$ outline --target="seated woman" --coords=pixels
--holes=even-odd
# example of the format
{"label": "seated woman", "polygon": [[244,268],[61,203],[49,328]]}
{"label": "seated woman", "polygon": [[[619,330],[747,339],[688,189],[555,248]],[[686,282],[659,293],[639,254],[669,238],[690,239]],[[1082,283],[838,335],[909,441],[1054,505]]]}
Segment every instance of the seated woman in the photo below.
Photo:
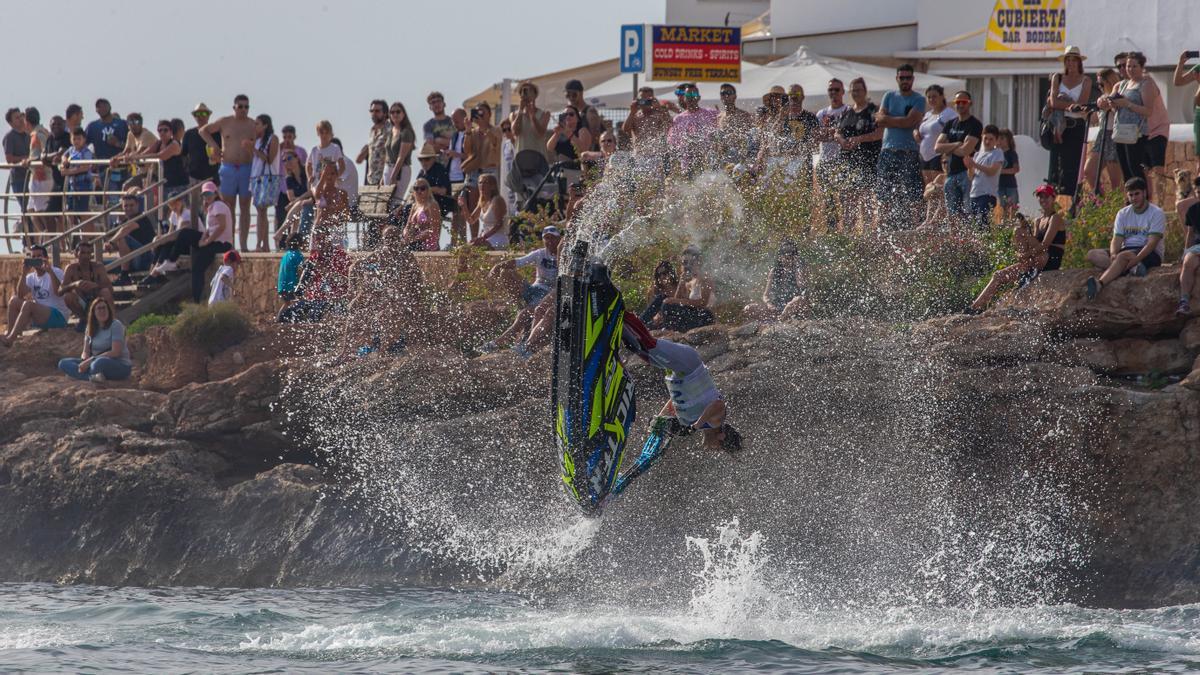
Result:
{"label": "seated woman", "polygon": [[677,287],[674,296],[664,299],[661,311],[656,320],[658,326],[664,329],[683,332],[715,323],[715,317],[710,309],[713,302],[714,280],[704,269],[702,255],[698,246],[690,244],[684,251],[681,259],[683,275]]}
{"label": "seated woman", "polygon": [[806,310],[807,302],[802,294],[804,283],[804,272],[796,244],[789,239],[782,242],[777,253],[774,265],[769,273],[766,286],[760,303],[751,303],[743,309],[746,318],[762,320],[769,319],[788,319]]}
{"label": "seated woman", "polygon": [[639,317],[645,324],[652,325],[654,317],[658,315],[666,298],[671,297],[675,292],[678,286],[679,280],[677,272],[671,262],[663,259],[655,268],[652,284],[647,290],[647,304],[646,308]]}
{"label": "seated woman", "polygon": [[1013,229],[1013,243],[1019,257],[1016,263],[997,271],[984,289],[968,309],[966,313],[973,314],[980,313],[985,309],[1001,286],[1015,282],[1022,287],[1033,281],[1040,272],[1060,269],[1067,236],[1065,222],[1058,210],[1056,189],[1048,184],[1043,184],[1034,191],[1042,211],[1042,216],[1036,219],[1032,227],[1022,215],[1018,214],[1019,224]]}
{"label": "seated woman", "polygon": [[347,307],[344,324],[345,330],[341,353],[335,358],[335,363],[344,361],[354,356],[365,356],[381,350],[391,353],[397,353],[418,327],[429,323],[422,296],[423,275],[399,228],[390,225],[381,232],[381,246],[350,267],[351,292],[354,296]]}
{"label": "seated woman", "polygon": [[414,183],[412,190],[414,203],[403,230],[403,237],[410,250],[419,251],[436,251],[439,247],[439,237],[442,220],[442,211],[431,192],[430,183],[423,178],[418,178]]}
{"label": "seated woman", "polygon": [[482,174],[479,178],[479,197],[475,209],[466,217],[473,230],[482,226],[483,230],[478,238],[471,241],[471,245],[492,249],[503,249],[509,245],[509,237],[507,215],[507,204],[499,192],[497,176],[490,174]]}
{"label": "seated woman", "polygon": [[190,254],[191,248],[198,243],[202,235],[198,218],[194,218],[183,197],[178,194],[169,199],[168,206],[170,211],[169,220],[170,227],[169,232],[155,236],[155,241],[163,244],[155,250],[156,263],[152,268],[148,277],[143,281],[144,286],[165,279],[165,275],[178,269],[177,262],[180,256]]}
{"label": "seated woman", "polygon": [[58,366],[66,375],[78,380],[90,380],[97,383],[109,380],[124,380],[130,377],[132,364],[125,336],[125,327],[115,316],[115,311],[110,301],[101,296],[93,301],[89,310],[81,358],[64,358],[59,361]]}

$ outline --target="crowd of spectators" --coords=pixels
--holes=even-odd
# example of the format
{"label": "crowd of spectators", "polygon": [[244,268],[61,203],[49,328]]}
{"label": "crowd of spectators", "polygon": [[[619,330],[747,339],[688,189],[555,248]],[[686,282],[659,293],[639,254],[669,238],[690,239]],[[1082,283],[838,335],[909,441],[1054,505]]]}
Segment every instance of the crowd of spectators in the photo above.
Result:
{"label": "crowd of spectators", "polygon": [[[190,258],[193,301],[202,301],[210,265],[222,261],[207,294],[214,301],[227,299],[242,252],[286,249],[278,280],[281,322],[310,321],[379,302],[389,294],[382,279],[412,274],[410,262],[398,263],[388,253],[438,250],[447,231],[451,243],[502,251],[523,243],[512,222],[523,213],[502,173],[512,174],[516,157],[532,151],[560,170],[564,196],[550,205],[556,225],[540,230],[541,247],[491,269],[491,275],[522,305],[511,327],[480,351],[511,344],[528,354],[545,323],[559,242],[585,204],[590,183],[618,165],[646,182],[691,179],[704,172],[725,172],[751,184],[795,186],[812,195],[829,231],[895,231],[920,227],[984,232],[1000,223],[1011,227],[1019,261],[997,273],[968,310],[981,312],[1006,284],[1022,285],[1060,266],[1068,234],[1059,197],[1075,197],[1081,183],[1098,185],[1101,172],[1125,191],[1129,203],[1116,218],[1111,246],[1087,254],[1100,272],[1086,284],[1089,299],[1122,274],[1142,275],[1163,262],[1164,213],[1154,202],[1153,178],[1163,172],[1168,125],[1163,98],[1138,52],[1123,53],[1092,77],[1078,48],[1068,46],[1049,85],[1041,142],[1050,150],[1050,173],[1034,193],[1042,214],[1031,222],[1018,214],[1020,164],[1013,133],[977,119],[969,91],[946,92],[937,84],[916,92],[913,66],[897,67],[895,90],[872,93],[863,78],[827,82],[828,105],[816,111],[806,108],[803,86],[773,87],[753,113],[738,108],[736,85],[722,84],[718,105],[706,106],[695,83],[680,83],[669,101],[642,87],[623,121],[615,125],[587,103],[582,82],[567,82],[557,112],[541,107],[538,85],[523,81],[512,113],[498,116],[486,102],[449,111],[441,92],[427,95],[428,118],[419,137],[403,103],[372,100],[367,143],[350,159],[328,120],[313,126],[319,143],[307,150],[296,143],[296,128],[285,124],[277,136],[271,115],[251,115],[248,96],[235,96],[231,113],[217,118],[204,102],[195,106],[190,130],[178,119],[160,120],[151,132],[138,112],[120,118],[105,98],[95,101],[96,119],[84,125],[82,107],[73,104],[46,129],[36,108],[8,110],[4,149],[14,180],[34,194],[20,198],[34,230],[60,231],[81,219],[96,201],[85,193],[105,189],[119,196],[120,226],[104,234],[121,267],[112,281],[83,245],[66,273],[48,266],[44,249],[31,247],[26,271],[10,304],[6,346],[28,326],[59,327],[73,314],[94,339],[114,320],[113,286],[128,286],[144,270],[151,285],[178,270],[181,256]],[[698,247],[688,246],[677,261],[662,261],[655,271],[643,319],[653,328],[686,330],[714,322],[715,284]],[[803,314],[805,274],[794,241],[779,248],[761,300],[744,308],[747,315],[769,318]],[[349,263],[345,225],[354,216],[360,186],[358,164],[364,164],[362,184],[385,194],[388,216],[363,248],[372,249],[370,262]],[[1183,203],[1179,213],[1190,228],[1181,276],[1180,314],[1190,313],[1190,286],[1200,265],[1199,208]],[[156,160],[165,198],[160,206],[140,192],[146,159]],[[1177,85],[1200,81],[1200,66],[1189,67],[1184,53],[1174,76]],[[367,337],[365,325],[348,330],[345,354]],[[101,362],[89,346],[76,370]],[[535,282],[524,282],[515,270],[535,265]],[[91,342],[119,353],[121,339]],[[1085,151],[1088,128],[1099,128],[1098,139]]]}

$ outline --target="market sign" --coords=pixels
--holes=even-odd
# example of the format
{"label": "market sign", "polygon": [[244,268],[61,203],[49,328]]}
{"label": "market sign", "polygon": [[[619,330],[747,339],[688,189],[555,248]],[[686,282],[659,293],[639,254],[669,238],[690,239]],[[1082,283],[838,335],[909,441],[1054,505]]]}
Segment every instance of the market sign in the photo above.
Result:
{"label": "market sign", "polygon": [[986,51],[1058,51],[1064,47],[1066,30],[1066,0],[997,0],[988,25],[986,40]]}
{"label": "market sign", "polygon": [[652,80],[683,81],[740,82],[741,62],[741,28],[737,27],[657,26],[652,26],[651,45]]}

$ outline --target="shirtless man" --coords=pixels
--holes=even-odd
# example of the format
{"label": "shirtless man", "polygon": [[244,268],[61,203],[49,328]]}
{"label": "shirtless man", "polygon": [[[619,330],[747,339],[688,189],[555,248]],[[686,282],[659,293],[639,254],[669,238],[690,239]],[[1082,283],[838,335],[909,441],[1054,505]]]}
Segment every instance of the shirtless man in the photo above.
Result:
{"label": "shirtless man", "polygon": [[645,156],[659,156],[665,151],[667,130],[671,123],[670,113],[655,97],[653,87],[642,87],[636,100],[631,103],[629,115],[622,126],[622,132],[632,137],[635,154]]}
{"label": "shirtless man", "polygon": [[78,317],[84,326],[86,322],[88,309],[92,301],[99,297],[105,298],[110,304],[114,303],[112,283],[108,274],[103,266],[94,262],[92,244],[82,238],[77,242],[75,250],[76,261],[66,267],[58,292],[74,315]]}
{"label": "shirtless man", "polygon": [[1180,54],[1178,63],[1174,73],[1174,85],[1178,87],[1184,86],[1189,82],[1197,82],[1197,89],[1194,95],[1194,116],[1193,127],[1195,147],[1197,151],[1196,166],[1196,173],[1200,176],[1200,63],[1189,67],[1184,64],[1191,58],[1197,58],[1198,51],[1186,51]]}
{"label": "shirtless man", "polygon": [[[234,100],[234,114],[209,123],[200,129],[201,137],[212,151],[212,158],[220,161],[219,175],[219,188],[221,197],[232,213],[235,209],[235,197],[239,207],[238,212],[239,231],[248,231],[250,226],[251,195],[250,180],[253,147],[255,136],[255,122],[249,115],[249,99],[245,94],[238,94]],[[213,135],[219,131],[222,143],[217,143]]]}

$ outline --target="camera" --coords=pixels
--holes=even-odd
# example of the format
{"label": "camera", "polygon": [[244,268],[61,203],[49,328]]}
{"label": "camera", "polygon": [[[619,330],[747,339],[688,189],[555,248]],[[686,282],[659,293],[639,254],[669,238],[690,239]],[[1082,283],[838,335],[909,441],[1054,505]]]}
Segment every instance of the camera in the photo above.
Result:
{"label": "camera", "polygon": [[652,98],[642,98],[638,100],[639,105],[643,107],[651,107],[654,103],[656,101]]}
{"label": "camera", "polygon": [[1195,59],[1200,58],[1200,51],[1194,50],[1184,52],[1187,59]]}
{"label": "camera", "polygon": [[481,115],[480,110],[473,108],[470,111],[470,120],[474,121],[480,119]]}
{"label": "camera", "polygon": [[560,113],[558,117],[558,124],[560,125],[564,125],[569,116],[565,113]]}
{"label": "camera", "polygon": [[23,261],[23,267],[28,269],[29,268],[40,268],[43,264],[43,258],[25,258]]}

